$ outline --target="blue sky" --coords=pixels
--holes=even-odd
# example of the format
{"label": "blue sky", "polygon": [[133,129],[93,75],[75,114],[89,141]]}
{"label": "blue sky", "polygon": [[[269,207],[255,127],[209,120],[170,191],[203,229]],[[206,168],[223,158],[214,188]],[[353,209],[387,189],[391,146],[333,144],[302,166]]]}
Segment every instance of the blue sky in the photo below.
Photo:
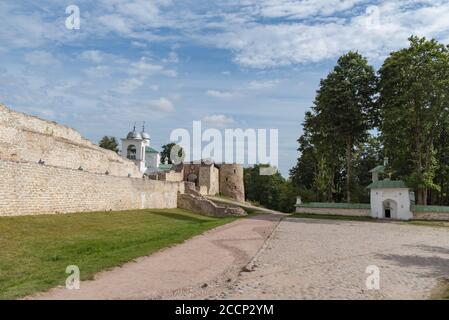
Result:
{"label": "blue sky", "polygon": [[[350,50],[359,50],[377,68],[390,51],[406,46],[408,37],[413,34],[432,37],[449,44],[449,1],[435,0],[372,1],[354,0],[227,0],[217,1],[189,0],[185,1],[169,0],[49,0],[45,1],[5,0],[0,2],[0,102],[14,109],[56,121],[77,129],[86,137],[97,143],[104,134],[123,138],[136,120],[145,120],[155,148],[167,143],[172,129],[191,128],[193,120],[201,120],[212,128],[279,128],[279,163],[282,174],[286,175],[297,159],[297,139],[301,133],[304,114],[312,104],[319,80],[329,72],[340,55]],[[76,5],[80,8],[81,30],[68,30],[65,26],[67,5]]]}

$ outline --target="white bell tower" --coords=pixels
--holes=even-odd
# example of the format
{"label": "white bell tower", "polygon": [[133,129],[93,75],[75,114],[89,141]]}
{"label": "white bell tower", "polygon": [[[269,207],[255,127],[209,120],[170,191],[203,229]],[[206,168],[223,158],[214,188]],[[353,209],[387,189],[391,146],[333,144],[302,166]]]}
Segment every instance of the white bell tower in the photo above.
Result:
{"label": "white bell tower", "polygon": [[126,158],[130,160],[134,161],[140,172],[144,173],[146,171],[145,160],[145,148],[149,143],[149,136],[144,138],[141,133],[136,131],[136,126],[134,125],[133,131],[129,132],[126,138],[122,139],[122,148],[121,155]]}

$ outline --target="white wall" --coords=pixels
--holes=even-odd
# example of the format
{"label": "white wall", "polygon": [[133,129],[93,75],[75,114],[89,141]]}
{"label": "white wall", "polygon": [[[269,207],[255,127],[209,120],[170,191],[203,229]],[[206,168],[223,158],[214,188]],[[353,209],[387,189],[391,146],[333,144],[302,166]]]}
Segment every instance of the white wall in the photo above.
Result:
{"label": "white wall", "polygon": [[395,215],[392,211],[392,219],[405,220],[409,220],[413,218],[413,215],[410,209],[410,204],[409,189],[405,188],[401,188],[397,189],[371,189],[371,216],[374,218],[384,219],[384,200],[390,200],[394,201],[397,205],[397,211]]}
{"label": "white wall", "polygon": [[160,163],[160,154],[158,153],[148,153],[147,156],[146,163],[147,167],[151,169],[152,168],[158,168]]}

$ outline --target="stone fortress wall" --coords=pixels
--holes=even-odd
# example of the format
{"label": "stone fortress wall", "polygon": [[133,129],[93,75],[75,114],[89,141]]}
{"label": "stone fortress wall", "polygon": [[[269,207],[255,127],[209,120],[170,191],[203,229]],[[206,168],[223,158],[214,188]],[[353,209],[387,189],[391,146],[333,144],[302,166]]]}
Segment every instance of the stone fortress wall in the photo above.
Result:
{"label": "stone fortress wall", "polygon": [[177,201],[178,191],[184,193],[184,184],[139,178],[117,177],[64,168],[50,166],[27,162],[19,162],[0,160],[0,216],[65,213],[103,211],[115,211],[137,209],[177,208]]}
{"label": "stone fortress wall", "polygon": [[[245,202],[244,175],[243,165],[239,164],[226,164],[188,163],[183,165],[184,177],[184,181],[195,182],[198,188],[204,187],[208,190],[204,193],[211,196],[219,194],[226,197],[233,199],[239,202]],[[198,178],[194,181],[189,181],[192,176]]]}
{"label": "stone fortress wall", "polygon": [[143,177],[133,162],[119,156],[115,152],[103,149],[82,137],[78,131],[43,119],[14,111],[0,104],[0,160],[23,161],[36,163],[40,160],[44,161],[46,165],[75,169],[82,168],[87,172],[103,174],[107,172],[113,176],[126,177],[130,175],[134,177]]}
{"label": "stone fortress wall", "polygon": [[[20,215],[119,210],[154,208],[176,208],[178,192],[184,192],[184,184],[179,182],[159,181],[144,179],[135,164],[111,151],[105,150],[85,139],[75,130],[55,123],[14,111],[0,104],[0,215]],[[38,164],[39,160],[43,160],[45,164]]]}

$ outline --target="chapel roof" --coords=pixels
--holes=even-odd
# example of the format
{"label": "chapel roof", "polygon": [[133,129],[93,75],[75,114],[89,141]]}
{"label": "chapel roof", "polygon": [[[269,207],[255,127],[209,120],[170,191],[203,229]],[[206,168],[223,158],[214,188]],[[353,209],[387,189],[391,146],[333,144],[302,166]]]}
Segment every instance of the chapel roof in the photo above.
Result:
{"label": "chapel roof", "polygon": [[370,184],[367,188],[370,189],[399,189],[408,188],[403,180],[392,180],[386,179],[381,181],[376,181]]}
{"label": "chapel roof", "polygon": [[152,148],[147,146],[146,148],[145,146],[145,152],[148,153],[159,153],[158,151]]}

